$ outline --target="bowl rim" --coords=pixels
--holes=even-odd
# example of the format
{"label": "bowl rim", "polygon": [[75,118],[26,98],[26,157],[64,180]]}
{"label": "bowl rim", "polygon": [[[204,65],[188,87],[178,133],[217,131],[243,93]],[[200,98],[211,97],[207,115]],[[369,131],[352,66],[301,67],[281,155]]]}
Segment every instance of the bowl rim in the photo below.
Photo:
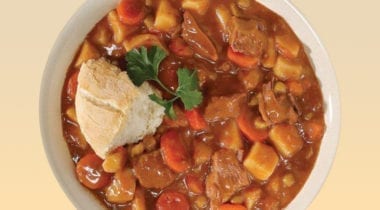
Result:
{"label": "bowl rim", "polygon": [[[75,180],[78,183],[73,183],[73,177],[74,167],[72,161],[68,163],[59,158],[57,152],[70,154],[65,141],[61,141],[64,136],[58,137],[52,134],[60,131],[52,131],[52,125],[57,123],[52,120],[59,112],[59,122],[61,113],[60,106],[61,100],[60,93],[57,97],[51,90],[54,85],[57,85],[53,79],[58,70],[56,66],[65,65],[54,59],[64,54],[66,58],[73,57],[75,52],[66,53],[62,53],[63,49],[72,43],[66,40],[78,26],[78,22],[83,21],[89,22],[86,27],[90,29],[106,14],[104,12],[102,16],[98,15],[99,19],[90,19],[91,13],[101,9],[110,11],[104,8],[100,8],[100,4],[104,7],[112,9],[118,0],[86,0],[68,21],[58,36],[49,55],[42,77],[40,89],[39,112],[40,131],[43,143],[45,154],[55,177],[66,195],[76,208],[81,209],[99,209],[100,205],[93,195]],[[258,1],[283,17],[291,26],[295,32],[295,29],[288,20],[281,12],[274,10],[270,5],[274,4],[281,5],[292,13],[292,21],[300,23],[307,31],[313,40],[318,46],[317,53],[323,61],[323,65],[326,69],[324,73],[328,74],[328,87],[322,87],[322,91],[325,104],[325,108],[329,108],[325,114],[325,120],[327,129],[322,141],[317,159],[310,174],[302,188],[286,208],[287,210],[306,209],[314,199],[322,187],[330,171],[335,158],[339,141],[341,122],[341,108],[338,84],[335,72],[326,50],[320,39],[310,24],[297,8],[288,0],[260,0]],[[82,30],[80,39],[78,38],[76,42],[77,46],[82,42],[88,31]],[[51,98],[59,99],[59,108],[55,107],[49,107],[55,102],[51,102]],[[65,145],[65,151],[58,151],[55,144]],[[69,167],[73,168],[70,173],[61,169],[65,167]],[[63,83],[58,81],[58,89],[62,91]],[[318,69],[314,66],[318,78],[323,77],[318,74]],[[50,141],[53,137],[61,140]],[[327,131],[329,135],[328,142],[326,135]],[[301,41],[302,37],[296,32]],[[66,74],[67,67],[63,70]],[[59,128],[62,134],[62,127]],[[312,57],[308,57],[312,62]],[[326,82],[322,81],[321,85]]]}

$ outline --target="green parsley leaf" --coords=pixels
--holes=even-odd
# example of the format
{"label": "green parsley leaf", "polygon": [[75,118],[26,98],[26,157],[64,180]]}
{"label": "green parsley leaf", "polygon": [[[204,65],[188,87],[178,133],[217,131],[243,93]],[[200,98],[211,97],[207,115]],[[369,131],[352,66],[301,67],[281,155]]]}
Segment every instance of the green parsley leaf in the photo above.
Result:
{"label": "green parsley leaf", "polygon": [[150,96],[149,94],[149,98],[153,101],[162,106],[165,108],[165,114],[169,116],[172,119],[176,119],[176,114],[173,107],[173,101],[171,100],[169,101],[162,99],[156,95],[155,94],[151,94]]}
{"label": "green parsley leaf", "polygon": [[132,81],[136,86],[140,86],[144,81],[151,80],[158,80],[159,65],[166,56],[166,52],[157,46],[154,46],[148,51],[146,47],[142,47],[139,49],[134,49],[127,53],[126,58],[128,62],[127,66],[128,70],[127,72]]}
{"label": "green parsley leaf", "polygon": [[169,100],[165,100],[154,94],[149,95],[150,99],[165,108],[165,112],[170,118],[174,119],[177,117],[173,107],[173,103],[180,98],[184,105],[186,110],[189,110],[196,107],[202,102],[203,98],[202,94],[199,90],[198,83],[198,79],[196,71],[191,71],[185,68],[178,69],[177,73],[179,86],[175,92],[166,87],[158,78],[159,69],[159,65],[167,55],[166,51],[156,46],[153,46],[148,50],[145,46],[138,49],[134,49],[126,54],[127,67],[127,72],[132,81],[136,86],[140,86],[144,82],[150,80],[155,81],[164,90],[173,96],[173,98]]}
{"label": "green parsley leaf", "polygon": [[203,98],[202,93],[197,89],[199,89],[198,84],[198,78],[196,72],[197,71],[191,71],[185,68],[179,68],[177,72],[178,80],[179,84],[177,89],[176,91],[176,95],[180,97],[184,105],[186,110],[189,110],[197,106],[202,102]]}

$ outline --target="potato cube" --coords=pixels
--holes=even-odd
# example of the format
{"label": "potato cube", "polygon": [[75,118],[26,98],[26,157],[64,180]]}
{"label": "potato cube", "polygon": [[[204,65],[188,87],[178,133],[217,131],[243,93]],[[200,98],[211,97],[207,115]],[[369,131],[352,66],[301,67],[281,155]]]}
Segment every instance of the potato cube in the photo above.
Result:
{"label": "potato cube", "polygon": [[89,41],[85,40],[82,46],[79,54],[76,60],[75,65],[76,68],[80,68],[81,64],[91,59],[96,59],[100,57],[101,56],[97,48],[90,43]]}
{"label": "potato cube", "polygon": [[273,68],[276,62],[277,56],[276,48],[275,45],[275,41],[273,37],[269,37],[271,38],[268,38],[267,47],[265,54],[265,56],[262,62],[263,66],[266,68]]}
{"label": "potato cube", "polygon": [[158,7],[154,24],[154,27],[158,30],[163,32],[172,33],[179,30],[177,30],[177,29],[180,23],[179,22],[179,11],[172,6],[169,0],[161,0],[158,6]]}
{"label": "potato cube", "polygon": [[114,173],[122,169],[124,166],[127,160],[127,150],[122,147],[117,148],[114,152],[107,155],[102,165],[102,166],[104,170],[105,171],[109,173]]}
{"label": "potato cube", "polygon": [[76,111],[74,106],[69,107],[66,111],[66,114],[69,119],[75,122],[77,122],[77,120]]}
{"label": "potato cube", "polygon": [[277,49],[281,55],[282,55],[288,58],[294,58],[298,57],[299,52],[301,47],[301,45],[298,39],[295,35],[290,32],[287,33],[283,35],[279,35],[275,36],[275,41]]}
{"label": "potato cube", "polygon": [[294,185],[296,181],[295,182],[295,178],[293,174],[289,173],[285,175],[284,176],[282,180],[284,187],[290,187]]}
{"label": "potato cube", "polygon": [[261,143],[255,143],[251,148],[251,149],[248,155],[245,159],[243,163],[243,164],[248,171],[257,179],[263,181],[267,180],[273,173],[277,167],[279,160],[279,158],[276,152],[271,146]]}
{"label": "potato cube", "polygon": [[140,34],[135,36],[134,36],[130,39],[124,41],[123,44],[124,47],[127,52],[131,51],[132,49],[137,48],[142,46],[149,47],[154,46],[158,46],[162,49],[166,51],[168,54],[168,51],[164,45],[161,42],[158,36],[157,35],[149,34]]}
{"label": "potato cube", "polygon": [[182,4],[182,8],[184,9],[188,9],[198,13],[198,14],[203,15],[207,12],[208,9],[210,4],[210,0],[183,0]]}
{"label": "potato cube", "polygon": [[303,73],[303,65],[296,61],[289,60],[282,56],[279,56],[277,59],[275,66],[273,68],[274,73],[279,79],[284,81],[287,80],[299,80],[301,77]]}
{"label": "potato cube", "polygon": [[142,154],[144,152],[145,148],[144,143],[142,142],[139,143],[134,145],[130,147],[130,153],[131,157],[135,157]]}
{"label": "potato cube", "polygon": [[262,70],[258,69],[252,69],[248,71],[239,71],[238,77],[242,82],[246,89],[247,90],[249,91],[255,89],[260,82],[264,79],[264,75]]}
{"label": "potato cube", "polygon": [[285,94],[287,91],[287,86],[282,82],[279,81],[275,83],[274,88],[274,92],[277,94]]}
{"label": "potato cube", "polygon": [[134,197],[136,186],[136,179],[133,174],[132,170],[126,168],[124,169],[116,172],[113,179],[111,184],[106,187],[105,192],[106,197],[107,201],[114,203],[121,204],[125,203],[132,200]]}
{"label": "potato cube", "polygon": [[125,38],[136,30],[138,28],[135,26],[127,26],[125,25],[121,22],[117,13],[115,10],[113,10],[107,15],[107,19],[111,29],[113,32],[113,39],[115,43],[122,43]]}
{"label": "potato cube", "polygon": [[103,25],[98,25],[95,29],[93,33],[93,35],[91,41],[96,44],[102,46],[106,46],[110,42],[112,35],[111,31],[106,27],[102,24]]}
{"label": "potato cube", "polygon": [[228,26],[228,23],[232,17],[232,15],[228,8],[225,5],[221,4],[215,9],[217,19],[220,24],[222,28],[222,29],[226,31]]}
{"label": "potato cube", "polygon": [[261,197],[263,193],[262,189],[257,187],[250,187],[246,189],[242,193],[244,197],[244,202],[245,206],[249,209],[253,209],[254,207]]}
{"label": "potato cube", "polygon": [[293,156],[302,149],[303,145],[303,141],[301,137],[298,132],[297,128],[295,126],[286,124],[281,124],[273,126],[269,133],[269,136],[275,147],[283,157],[287,158],[291,158]]}
{"label": "potato cube", "polygon": [[211,147],[202,141],[195,141],[194,144],[194,149],[193,158],[195,162],[196,165],[199,165],[209,161],[211,158],[212,152],[213,152]]}
{"label": "potato cube", "polygon": [[229,120],[223,125],[223,129],[221,129],[221,131],[219,135],[219,140],[222,147],[230,149],[236,151],[242,149],[243,149],[243,141],[241,137],[240,131],[235,120]]}

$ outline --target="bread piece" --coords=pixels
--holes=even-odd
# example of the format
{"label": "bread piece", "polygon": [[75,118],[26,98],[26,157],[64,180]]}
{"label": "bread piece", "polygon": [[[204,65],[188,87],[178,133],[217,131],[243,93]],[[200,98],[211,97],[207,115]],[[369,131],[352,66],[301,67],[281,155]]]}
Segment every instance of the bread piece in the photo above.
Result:
{"label": "bread piece", "polygon": [[82,132],[87,141],[98,156],[104,159],[107,154],[118,147],[127,144],[134,143],[140,140],[146,135],[153,134],[162,121],[164,113],[164,108],[149,99],[148,95],[154,93],[153,89],[148,83],[144,83],[140,87],[136,87],[129,78],[127,74],[108,62],[103,58],[96,60],[90,60],[82,65],[78,77],[78,90],[75,102],[77,118]]}

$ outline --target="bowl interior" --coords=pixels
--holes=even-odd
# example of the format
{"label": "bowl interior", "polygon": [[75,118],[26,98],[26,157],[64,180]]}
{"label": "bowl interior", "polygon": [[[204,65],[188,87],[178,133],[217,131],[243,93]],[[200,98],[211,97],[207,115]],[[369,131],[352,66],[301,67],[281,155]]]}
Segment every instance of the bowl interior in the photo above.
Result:
{"label": "bowl interior", "polygon": [[[61,121],[61,109],[60,105],[62,89],[67,68],[70,64],[79,46],[87,34],[93,27],[107,12],[116,7],[118,0],[87,0],[72,17],[61,32],[50,54],[43,76],[40,93],[40,128],[46,154],[52,169],[57,179],[65,193],[78,209],[100,209],[101,207],[99,203],[90,192],[85,189],[77,180],[75,176],[73,164],[67,146],[63,137]],[[321,145],[319,155],[311,174],[301,191],[286,209],[306,209],[318,192],[324,181],[328,173],[333,161],[338,141],[340,125],[340,109],[339,96],[336,77],[326,51],[314,31],[303,17],[293,5],[286,0],[258,0],[262,3],[283,17],[290,25],[304,44],[321,84],[325,105],[326,132]]]}

